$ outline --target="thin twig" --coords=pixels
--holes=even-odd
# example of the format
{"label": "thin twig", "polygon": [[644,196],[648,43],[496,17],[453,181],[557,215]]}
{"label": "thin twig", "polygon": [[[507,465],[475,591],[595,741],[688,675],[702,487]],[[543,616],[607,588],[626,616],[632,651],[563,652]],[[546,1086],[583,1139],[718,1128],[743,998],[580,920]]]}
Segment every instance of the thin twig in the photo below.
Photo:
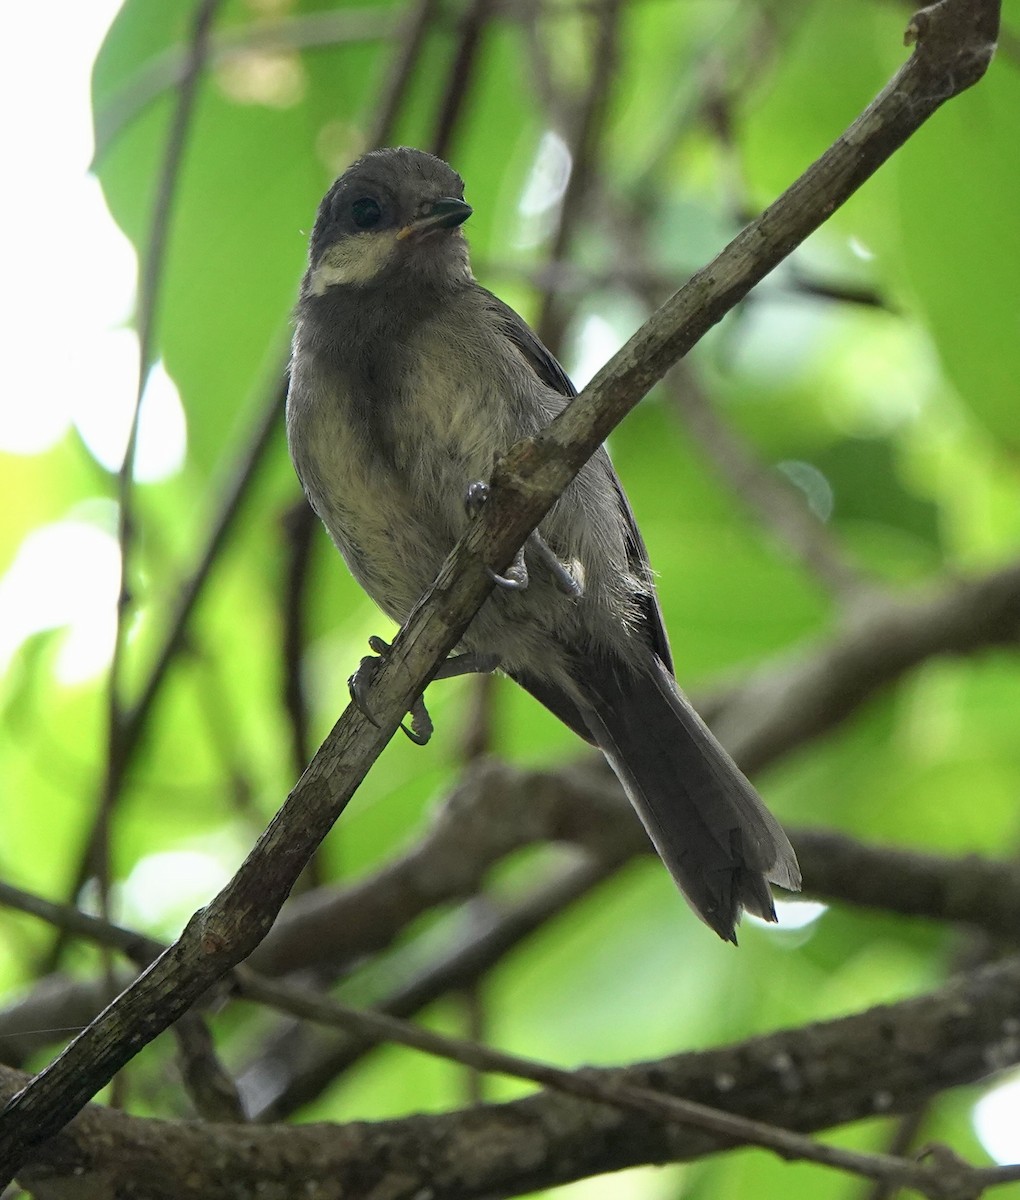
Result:
{"label": "thin twig", "polygon": [[793,486],[761,462],[751,445],[721,417],[707,396],[695,371],[685,362],[678,365],[665,379],[665,387],[686,428],[727,485],[759,523],[765,526],[835,597],[852,604],[864,593],[870,594],[877,586],[846,558],[839,544]]}
{"label": "thin twig", "polygon": [[[110,819],[121,793],[127,761],[123,745],[125,706],[122,695],[129,609],[132,603],[131,578],[134,565],[134,477],[139,424],[144,393],[154,361],[155,328],[172,210],[200,77],[206,60],[210,28],[221,0],[197,0],[192,21],[185,69],[173,113],[156,188],[145,253],[142,257],[136,318],[139,357],[137,385],[124,455],[117,479],[119,586],[116,600],[114,641],[106,684],[107,741],[104,774],[97,800],[94,829],[81,875],[96,877],[100,909],[105,916],[110,914]],[[115,1076],[111,1103],[117,1108],[123,1103],[122,1084]],[[108,961],[105,968],[112,977],[112,964]]]}
{"label": "thin twig", "polygon": [[87,871],[97,874],[104,910],[109,886],[108,840],[110,816],[119,796],[126,765],[123,743],[125,711],[121,693],[129,607],[131,603],[130,582],[133,565],[134,529],[133,484],[139,420],[143,395],[154,360],[155,328],[166,247],[175,195],[200,77],[206,58],[209,30],[221,0],[199,0],[194,11],[187,61],[167,137],[154,202],[141,275],[136,322],[139,347],[139,373],[127,444],[117,483],[120,584],[116,607],[116,631],[107,684],[107,743],[105,771],[97,803],[94,838],[90,843]]}
{"label": "thin twig", "polygon": [[369,148],[386,145],[390,139],[418,64],[421,60],[426,38],[439,14],[438,0],[412,0],[408,5],[396,33],[397,50],[395,54],[375,108],[376,118],[367,140]]}
{"label": "thin twig", "polygon": [[[308,705],[303,676],[305,599],[316,541],[315,534],[320,522],[303,498],[283,518],[289,552],[282,614],[283,636],[283,700],[290,722],[293,757],[297,775],[304,769],[310,758]],[[384,145],[389,142],[418,65],[423,56],[428,34],[438,16],[438,0],[410,0],[395,34],[396,47],[376,103],[372,108],[375,115],[366,136],[366,149]],[[306,874],[307,881],[312,884],[318,881],[317,856],[312,856]]]}
{"label": "thin twig", "polygon": [[298,776],[311,758],[309,707],[304,684],[305,615],[305,596],[309,580],[315,534],[319,523],[303,496],[287,509],[281,520],[285,547],[284,579],[281,612],[282,700],[290,731],[291,757],[295,772]]}
{"label": "thin twig", "polygon": [[[503,910],[473,900],[467,907],[468,929],[449,946],[372,1006],[394,1017],[410,1018],[441,997],[481,979],[534,932],[584,898],[618,871],[623,861],[589,857],[556,870],[518,902]],[[238,1084],[255,1120],[269,1122],[284,1120],[322,1094],[325,1089],[376,1046],[375,1042],[349,1030],[341,1033],[301,1029],[305,1036],[297,1040],[298,1029],[290,1028],[239,1077]]]}
{"label": "thin twig", "polygon": [[[210,40],[208,62],[215,66],[247,55],[307,49],[326,49],[350,43],[378,41],[393,36],[394,16],[388,9],[374,8],[357,9],[345,6],[341,11],[288,16],[285,20],[250,23],[236,29],[223,30]],[[95,118],[95,151],[91,166],[94,170],[119,137],[159,97],[182,86],[188,70],[188,51],[175,46],[152,58],[125,84],[99,108]]]}
{"label": "thin twig", "polygon": [[447,76],[446,88],[438,107],[430,148],[440,158],[450,158],[454,135],[459,126],[469,92],[475,76],[484,34],[492,14],[493,0],[470,0],[460,25],[457,46]]}
{"label": "thin twig", "polygon": [[177,1043],[179,1067],[183,1084],[197,1112],[204,1120],[216,1122],[243,1122],[245,1116],[236,1084],[220,1060],[212,1035],[206,1022],[198,1012],[194,1010],[183,1015],[172,1028]]}
{"label": "thin twig", "polygon": [[[119,748],[121,773],[127,771],[141,742],[154,706],[171,667],[184,647],[190,619],[250,493],[258,472],[278,431],[282,418],[284,396],[277,375],[249,438],[228,476],[229,481],[212,519],[209,535],[194,569],[180,589],[164,638],[136,701],[122,712]],[[98,815],[85,837],[78,861],[72,895],[77,895],[87,878],[94,846],[102,834]],[[53,970],[53,961],[59,951],[59,947],[50,953],[47,970]]]}
{"label": "thin twig", "polygon": [[240,966],[235,973],[241,995],[317,1023],[349,1030],[377,1041],[394,1043],[461,1064],[478,1071],[524,1079],[579,1098],[630,1109],[664,1122],[674,1122],[713,1134],[722,1140],[722,1146],[749,1145],[771,1150],[785,1160],[813,1162],[858,1176],[910,1186],[935,1200],[973,1197],[985,1188],[1020,1179],[1020,1167],[975,1168],[961,1162],[955,1177],[948,1174],[945,1160],[931,1165],[877,1153],[855,1151],[818,1142],[807,1136],[760,1121],[591,1072],[573,1072],[464,1039],[452,1038],[374,1011],[360,1010],[284,983],[266,981]]}
{"label": "thin twig", "polygon": [[[618,61],[621,0],[604,0],[592,19],[595,32],[590,76],[583,100],[573,122],[574,128],[569,138],[571,161],[567,187],[558,208],[557,225],[548,255],[554,261],[566,261],[578,226],[585,212],[587,196],[598,170],[599,155],[609,109],[612,84]],[[541,339],[556,353],[561,345],[567,312],[558,293],[551,289],[544,292],[536,328]]]}

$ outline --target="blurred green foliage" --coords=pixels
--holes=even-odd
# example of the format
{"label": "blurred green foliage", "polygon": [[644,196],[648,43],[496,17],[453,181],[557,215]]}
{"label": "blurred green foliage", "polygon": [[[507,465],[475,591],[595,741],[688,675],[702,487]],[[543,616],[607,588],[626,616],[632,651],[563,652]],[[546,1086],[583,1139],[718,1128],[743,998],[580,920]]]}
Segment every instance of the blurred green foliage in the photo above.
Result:
{"label": "blurred green foliage", "polygon": [[[1016,155],[1020,73],[1013,41],[981,85],[948,106],[692,356],[692,367],[727,420],[791,479],[820,479],[831,500],[828,528],[859,566],[897,588],[1002,564],[1020,548],[1020,283],[1020,156]],[[174,203],[171,242],[159,295],[157,349],[187,409],[188,459],[172,479],[135,488],[137,542],[129,580],[136,602],[125,664],[132,693],[146,678],[181,579],[193,569],[227,478],[278,379],[310,222],[327,183],[362,147],[392,52],[386,38],[396,6],[385,1],[348,10],[363,36],[326,45],[244,49],[255,28],[345,13],[343,4],[230,0],[216,28],[240,39],[203,82]],[[621,204],[646,213],[649,259],[678,284],[738,228],[738,214],[766,203],[839,134],[898,66],[906,8],[887,1],[767,4],[764,0],[631,0],[625,11],[599,176]],[[655,862],[643,861],[545,929],[492,973],[483,990],[487,1036],[502,1047],[563,1063],[619,1062],[722,1042],[908,995],[939,981],[955,942],[948,934],[915,923],[833,911],[799,934],[747,926],[739,953],[714,941],[692,918]],[[218,559],[134,763],[111,833],[117,909],[125,921],[168,936],[232,869],[296,778],[281,694],[286,510],[298,497],[280,426],[236,527]],[[928,664],[829,738],[781,763],[759,783],[783,820],[839,827],[876,841],[1002,855],[1018,847],[1020,670],[1005,653]],[[653,393],[610,443],[656,564],[681,680],[695,692],[826,637],[838,615],[825,591],[719,480],[663,393]],[[66,686],[53,671],[63,634],[57,629],[22,644],[7,670],[0,744],[6,791],[0,870],[26,888],[63,895],[93,815],[105,750],[103,676]],[[522,19],[500,18],[488,32],[451,153],[476,211],[469,228],[477,274],[530,317],[540,298],[529,274],[549,248],[550,220],[519,207],[548,129]],[[180,58],[191,4],[127,0],[94,67],[97,172],[113,215],[143,256],[175,92],[157,73]],[[429,693],[439,735],[425,750],[395,739],[323,850],[322,870],[342,880],[368,873],[409,841],[456,776],[472,682],[458,680]],[[346,682],[371,633],[391,633],[316,531],[304,669],[318,739],[346,702]],[[750,1153],[563,1191],[573,1197],[846,1195],[842,1177]],[[57,447],[31,458],[5,457],[2,470],[20,502],[0,515],[0,568],[8,567],[26,534],[115,489],[71,433]],[[390,1049],[375,1054],[306,1114],[318,1118],[376,1117],[464,1102],[460,1069]],[[578,752],[576,738],[503,682],[496,692],[495,749],[518,763],[555,762]],[[624,287],[583,288],[561,352],[571,370],[598,317],[603,358],[635,327],[643,308]],[[428,40],[395,140],[427,146],[455,35],[449,19]],[[585,85],[590,29],[573,5],[555,5],[538,25],[557,83],[571,94]],[[51,936],[34,923],[5,915],[0,980],[5,990],[25,984]],[[579,268],[611,273],[630,241],[594,214],[575,243]],[[953,1096],[938,1111],[939,1135],[969,1154],[968,1102]],[[727,143],[703,117],[705,92],[723,82],[732,137]],[[870,306],[806,295],[797,280],[874,293]],[[223,1022],[228,1059],[255,1036],[243,1020]],[[439,1027],[463,1030],[461,1008],[451,1000],[430,1014]],[[841,1135],[853,1145],[883,1145],[877,1122]],[[210,878],[169,857],[174,851],[202,857]],[[159,882],[139,902],[139,863]],[[522,1090],[503,1080],[486,1083],[492,1098]],[[158,1111],[162,1084],[139,1089]],[[1005,20],[1020,29],[1020,4],[1011,0]],[[82,950],[73,963],[91,971],[96,956]]]}

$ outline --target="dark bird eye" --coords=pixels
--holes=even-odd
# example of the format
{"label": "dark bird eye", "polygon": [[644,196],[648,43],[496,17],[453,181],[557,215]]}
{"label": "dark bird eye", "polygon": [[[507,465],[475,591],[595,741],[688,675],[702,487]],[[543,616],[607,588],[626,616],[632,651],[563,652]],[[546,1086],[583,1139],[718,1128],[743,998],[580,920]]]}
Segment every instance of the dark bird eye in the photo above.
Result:
{"label": "dark bird eye", "polygon": [[373,197],[362,197],[352,202],[351,211],[355,225],[362,229],[368,229],[378,224],[382,215],[382,211],[378,202]]}

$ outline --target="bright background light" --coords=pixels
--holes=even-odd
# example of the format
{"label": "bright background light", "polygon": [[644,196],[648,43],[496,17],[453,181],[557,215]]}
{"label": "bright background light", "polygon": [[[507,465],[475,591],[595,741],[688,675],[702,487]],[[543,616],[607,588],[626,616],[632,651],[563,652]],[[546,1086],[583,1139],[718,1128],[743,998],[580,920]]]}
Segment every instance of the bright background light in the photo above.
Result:
{"label": "bright background light", "polygon": [[[133,249],[110,218],[97,181],[86,173],[93,152],[89,84],[93,60],[119,5],[118,0],[91,0],[87,3],[61,5],[59,21],[54,23],[52,5],[21,5],[7,16],[0,52],[0,102],[7,113],[22,116],[5,123],[3,146],[5,166],[4,220],[0,223],[0,300],[7,343],[3,400],[0,404],[0,455],[42,455],[75,428],[88,452],[106,471],[117,471],[123,459],[137,388],[138,342],[128,324],[134,305],[136,261]],[[66,626],[70,629],[57,664],[62,682],[73,682],[102,670],[108,660],[119,564],[106,517],[96,525],[89,513],[30,531],[0,580],[0,670],[26,637],[42,629]],[[175,386],[159,365],[149,380],[141,413],[135,476],[141,483],[166,478],[180,469],[186,449],[185,418]],[[3,503],[17,513],[21,498],[7,494]],[[25,50],[33,46],[45,48],[45,63]]]}
{"label": "bright background light", "polygon": [[1020,1074],[1014,1074],[1007,1081],[992,1089],[976,1104],[973,1113],[974,1128],[987,1153],[997,1162],[1003,1165],[1020,1162]]}

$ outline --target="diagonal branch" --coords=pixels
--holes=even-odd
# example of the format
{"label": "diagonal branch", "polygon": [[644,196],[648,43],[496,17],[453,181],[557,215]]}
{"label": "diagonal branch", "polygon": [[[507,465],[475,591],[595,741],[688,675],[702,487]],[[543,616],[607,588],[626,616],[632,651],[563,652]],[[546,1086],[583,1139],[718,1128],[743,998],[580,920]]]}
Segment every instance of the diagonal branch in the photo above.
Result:
{"label": "diagonal branch", "polygon": [[543,433],[512,448],[494,472],[492,497],[483,514],[454,549],[433,586],[394,642],[386,667],[377,675],[368,701],[380,724],[374,726],[352,706],[345,712],[286,802],[226,888],[190,921],[180,938],[108,1009],[8,1105],[0,1121],[0,1182],[7,1182],[32,1147],[52,1136],[144,1045],[172,1023],[263,939],[308,858],[339,816],[412,702],[457,643],[492,587],[485,565],[503,571],[530,531],[614,426],[695,342],[838,207],[947,100],[981,79],[994,50],[1000,8],[995,0],[942,0],[913,19],[918,43],[910,59],[851,127],[770,207],[642,327],[576,400]]}

